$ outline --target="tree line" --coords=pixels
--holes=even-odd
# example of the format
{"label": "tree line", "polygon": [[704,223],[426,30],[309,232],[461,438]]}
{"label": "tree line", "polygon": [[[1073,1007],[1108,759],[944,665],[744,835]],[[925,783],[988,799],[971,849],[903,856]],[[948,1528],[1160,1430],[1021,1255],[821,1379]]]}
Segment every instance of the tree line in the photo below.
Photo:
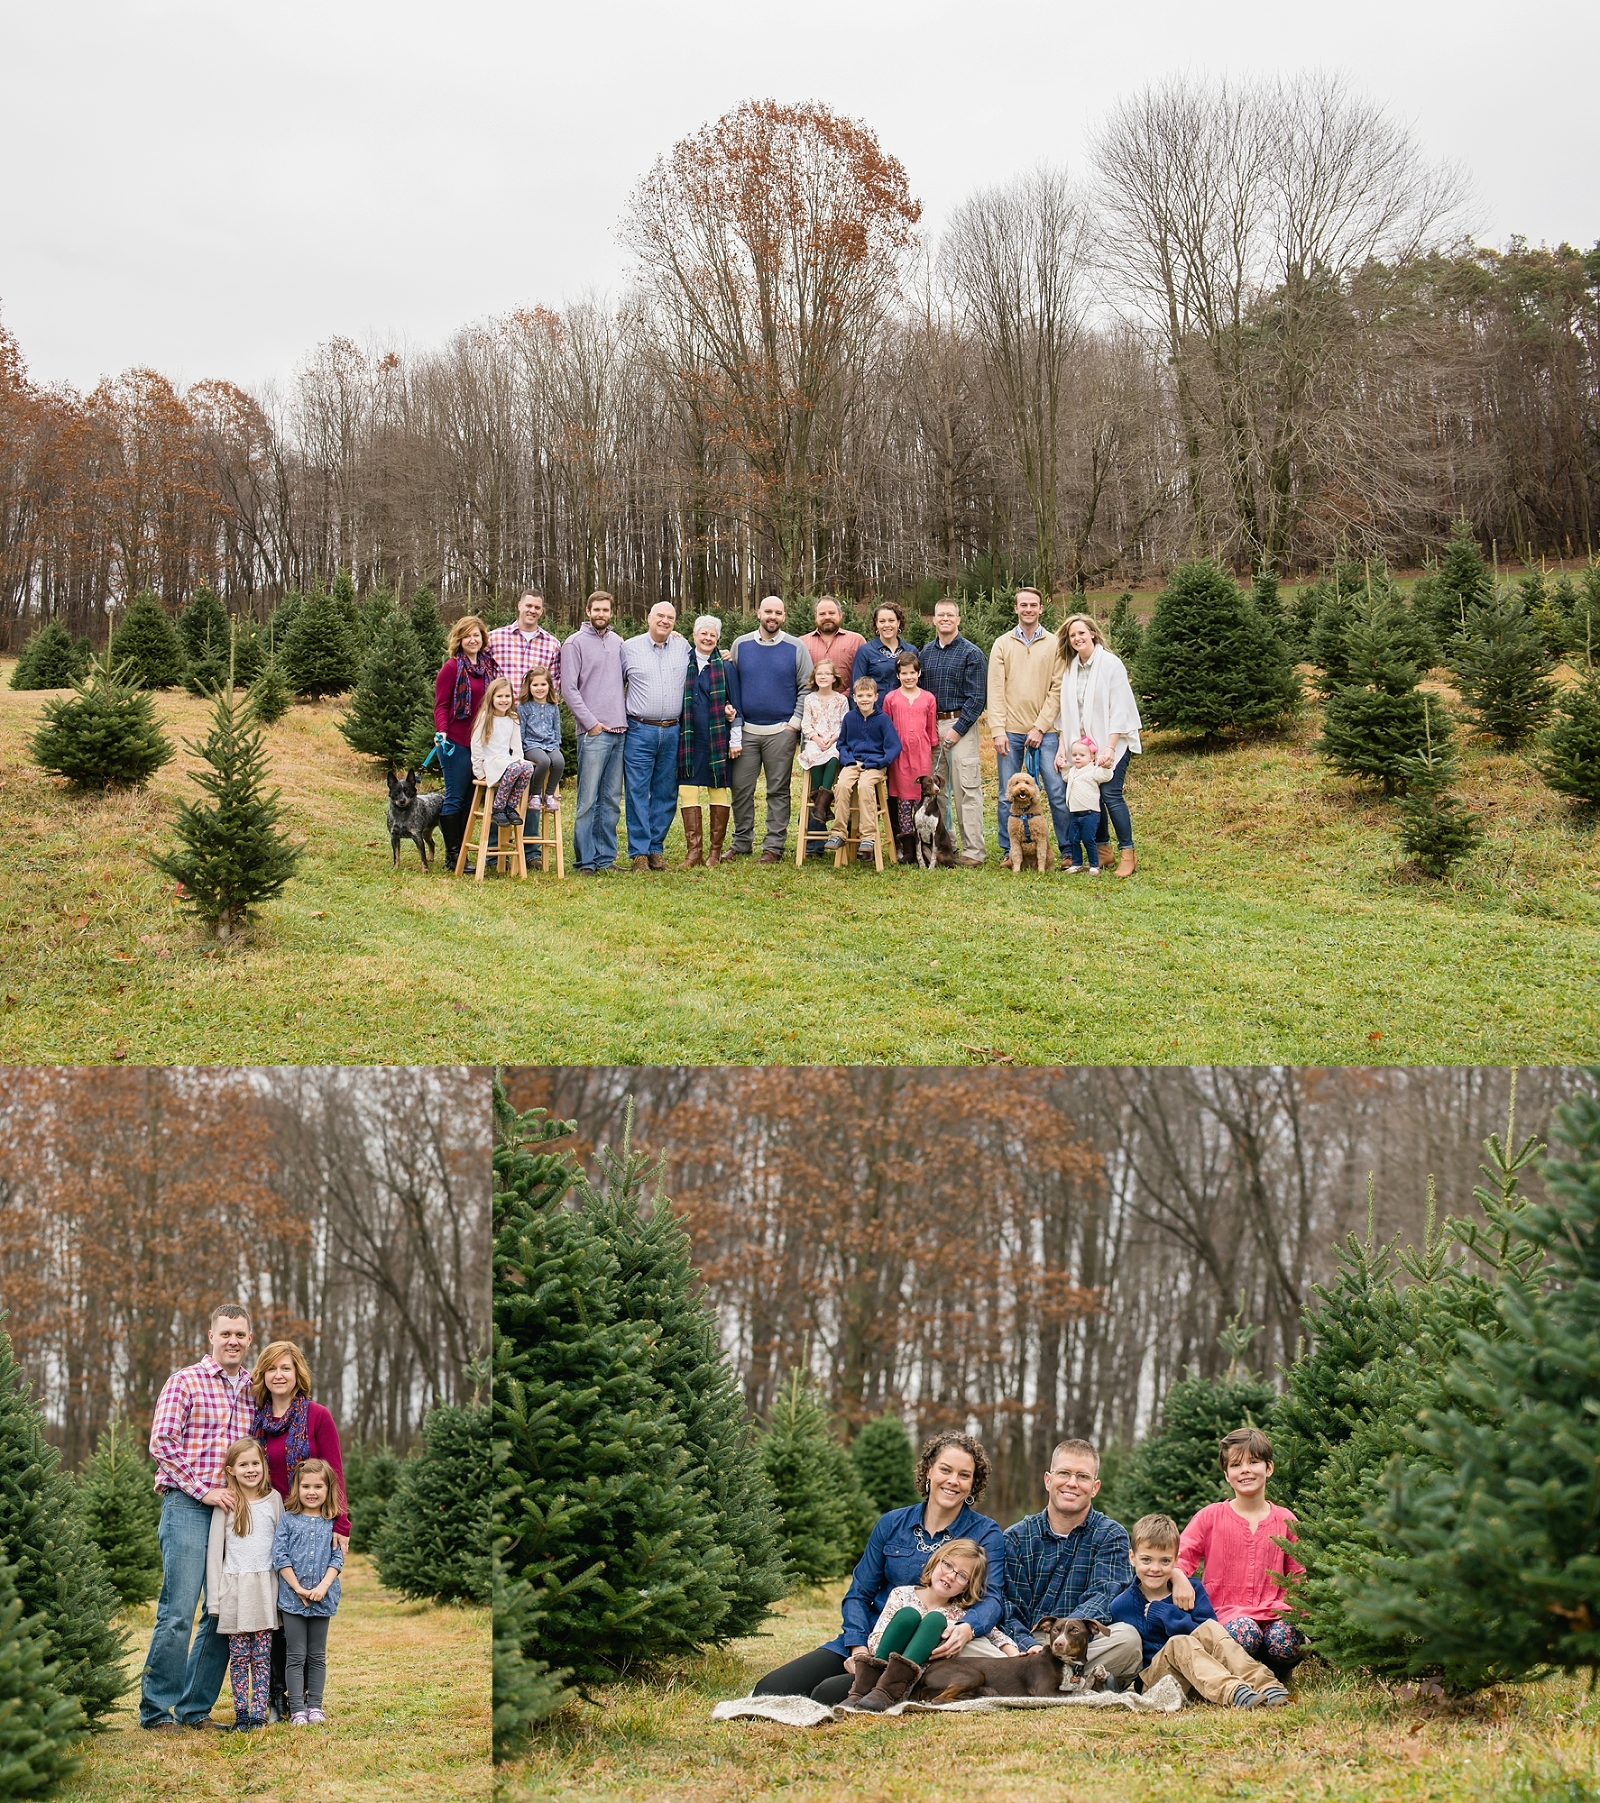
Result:
{"label": "tree line", "polygon": [[[1267,1373],[1293,1364],[1315,1285],[1332,1277],[1338,1244],[1372,1212],[1378,1233],[1421,1236],[1431,1183],[1439,1211],[1469,1212],[1477,1145],[1505,1121],[1509,1073],[1490,1069],[1328,1071],[1252,1069],[718,1071],[671,1069],[518,1070],[506,1078],[511,1101],[578,1122],[577,1151],[620,1143],[630,1106],[634,1149],[663,1159],[659,1182],[688,1228],[694,1257],[750,1411],[769,1420],[796,1365],[809,1368],[848,1429],[893,1410],[920,1436],[941,1426],[975,1424],[994,1460],[993,1511],[1005,1521],[1031,1503],[1051,1445],[1069,1434],[1125,1446],[1145,1432],[1184,1375],[1222,1376],[1230,1320],[1261,1329],[1252,1354]],[[1557,1069],[1521,1073],[1517,1117],[1538,1132],[1577,1078]]]}
{"label": "tree line", "polygon": [[966,199],[934,241],[904,170],[867,126],[818,106],[749,102],[674,146],[636,184],[619,223],[632,274],[621,297],[526,309],[464,327],[442,347],[403,354],[335,338],[314,349],[290,386],[253,393],[220,378],[181,388],[155,370],[133,369],[82,395],[30,381],[16,340],[0,334],[0,601],[12,637],[52,618],[81,635],[102,619],[105,601],[153,590],[175,608],[204,583],[247,614],[351,571],[359,589],[430,587],[449,612],[508,599],[533,584],[567,622],[591,588],[608,587],[631,615],[657,601],[741,610],[763,591],[923,596],[989,592],[1028,576],[1047,591],[1160,572],[1198,551],[1283,574],[1351,555],[1413,565],[1461,518],[1520,560],[1589,554],[1599,478],[1600,248],[1475,247],[1463,233],[1463,187],[1391,117],[1338,78],[1311,76],[1272,84],[1171,77],[1120,102],[1098,126],[1081,175],[1046,166]]}
{"label": "tree line", "polygon": [[483,1085],[469,1073],[446,1070],[118,1071],[31,1070],[14,1075],[0,1105],[0,1304],[20,1362],[67,1468],[81,1467],[114,1416],[127,1420],[143,1442],[160,1388],[172,1370],[200,1356],[209,1309],[220,1299],[240,1299],[251,1308],[258,1346],[277,1335],[298,1340],[310,1361],[316,1398],[331,1409],[346,1441],[408,1449],[432,1406],[470,1404],[477,1388],[469,1367],[488,1350],[489,1115]]}

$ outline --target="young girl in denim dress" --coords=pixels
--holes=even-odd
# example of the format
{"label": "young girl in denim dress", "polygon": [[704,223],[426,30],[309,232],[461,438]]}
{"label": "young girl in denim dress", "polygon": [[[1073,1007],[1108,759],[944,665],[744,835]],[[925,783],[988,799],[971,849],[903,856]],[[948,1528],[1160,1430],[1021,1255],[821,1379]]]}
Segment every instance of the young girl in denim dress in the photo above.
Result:
{"label": "young girl in denim dress", "polygon": [[328,1625],[338,1606],[343,1555],[334,1538],[334,1523],[343,1507],[334,1473],[326,1461],[311,1457],[298,1467],[272,1544],[272,1564],[279,1574],[278,1603],[287,1645],[286,1675],[292,1726],[301,1727],[326,1722],[323,1703]]}

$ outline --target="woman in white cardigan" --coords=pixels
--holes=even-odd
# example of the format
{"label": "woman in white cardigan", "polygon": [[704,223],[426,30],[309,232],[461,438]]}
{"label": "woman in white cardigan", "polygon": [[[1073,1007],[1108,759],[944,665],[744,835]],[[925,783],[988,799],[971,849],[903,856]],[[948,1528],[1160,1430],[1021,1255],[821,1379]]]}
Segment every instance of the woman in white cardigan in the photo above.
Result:
{"label": "woman in white cardigan", "polygon": [[1102,851],[1109,847],[1110,828],[1114,825],[1121,853],[1115,874],[1125,879],[1137,869],[1131,821],[1123,793],[1123,779],[1130,755],[1142,752],[1139,712],[1124,663],[1106,646],[1100,627],[1089,615],[1075,614],[1066,621],[1059,634],[1063,657],[1070,660],[1062,678],[1057,767],[1064,771],[1070,766],[1070,745],[1085,734],[1096,744],[1097,763],[1113,772],[1101,787],[1101,815],[1095,838]]}

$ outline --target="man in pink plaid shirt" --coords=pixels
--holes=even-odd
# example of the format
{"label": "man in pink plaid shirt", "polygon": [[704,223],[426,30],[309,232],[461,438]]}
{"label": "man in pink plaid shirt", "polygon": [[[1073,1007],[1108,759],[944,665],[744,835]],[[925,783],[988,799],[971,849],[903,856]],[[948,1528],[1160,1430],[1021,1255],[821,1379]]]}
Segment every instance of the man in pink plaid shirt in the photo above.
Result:
{"label": "man in pink plaid shirt", "polygon": [[529,591],[519,598],[516,620],[491,632],[487,643],[499,673],[511,682],[515,698],[521,701],[523,680],[536,663],[549,670],[553,689],[559,693],[561,678],[560,640],[540,624],[544,607],[543,597]]}
{"label": "man in pink plaid shirt", "polygon": [[191,1632],[206,1583],[206,1560],[213,1507],[233,1505],[234,1493],[224,1485],[223,1457],[228,1445],[249,1433],[253,1418],[253,1392],[245,1360],[253,1339],[248,1313],[240,1303],[221,1303],[210,1315],[207,1357],[171,1374],[160,1394],[152,1423],[150,1450],[158,1466],[155,1489],[164,1497],[158,1537],[164,1566],[156,1622],[141,1685],[140,1726],[153,1729],[213,1728],[209,1713],[228,1671],[229,1646],[208,1609],[191,1647]]}

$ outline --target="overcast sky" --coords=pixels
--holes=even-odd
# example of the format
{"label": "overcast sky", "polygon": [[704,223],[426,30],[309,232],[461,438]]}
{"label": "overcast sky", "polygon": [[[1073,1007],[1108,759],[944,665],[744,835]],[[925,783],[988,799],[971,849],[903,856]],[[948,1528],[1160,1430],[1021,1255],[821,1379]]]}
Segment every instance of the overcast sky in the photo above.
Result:
{"label": "overcast sky", "polygon": [[1081,167],[1086,132],[1115,98],[1168,71],[1252,74],[1343,70],[1412,125],[1429,153],[1461,163],[1472,180],[1479,240],[1595,243],[1600,233],[1600,134],[1592,94],[1600,21],[1595,1],[1345,0],[1339,6],[1293,7],[1274,1],[903,0],[631,0],[417,5],[403,0],[285,0],[252,9],[132,0],[0,0],[0,320],[17,335],[34,379],[91,386],[100,375],[147,363],[184,382],[219,375],[250,385],[290,375],[311,346],[332,334],[427,346],[473,318],[622,287],[627,269],[615,232],[631,183],[670,143],[747,98],[815,99],[865,120],[903,163],[933,231],[969,190],[1049,159]]}

